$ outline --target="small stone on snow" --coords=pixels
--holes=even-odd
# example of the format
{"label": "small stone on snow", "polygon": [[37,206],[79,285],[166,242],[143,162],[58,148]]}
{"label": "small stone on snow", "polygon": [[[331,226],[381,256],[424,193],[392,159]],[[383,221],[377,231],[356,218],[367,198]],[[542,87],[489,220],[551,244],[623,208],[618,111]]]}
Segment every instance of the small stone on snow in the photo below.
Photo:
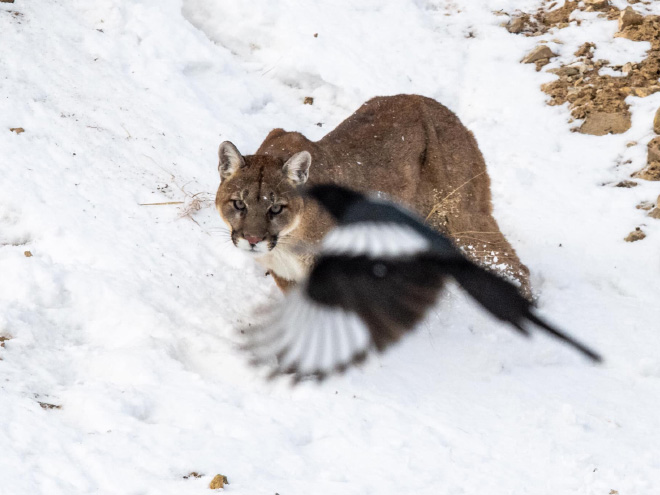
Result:
{"label": "small stone on snow", "polygon": [[544,45],[540,45],[536,47],[522,59],[521,63],[533,63],[539,60],[543,59],[547,59],[557,56],[548,46]]}

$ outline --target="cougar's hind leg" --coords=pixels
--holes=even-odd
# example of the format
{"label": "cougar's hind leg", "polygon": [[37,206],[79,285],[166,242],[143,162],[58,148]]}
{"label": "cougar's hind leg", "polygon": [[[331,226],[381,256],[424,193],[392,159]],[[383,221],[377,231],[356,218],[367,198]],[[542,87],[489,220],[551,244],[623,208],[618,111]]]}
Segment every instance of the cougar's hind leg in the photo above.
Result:
{"label": "cougar's hind leg", "polygon": [[467,222],[460,222],[451,229],[451,236],[457,244],[471,260],[519,285],[520,293],[529,300],[533,300],[529,277],[529,269],[522,262],[511,245],[500,230],[495,219],[489,214],[481,213]]}

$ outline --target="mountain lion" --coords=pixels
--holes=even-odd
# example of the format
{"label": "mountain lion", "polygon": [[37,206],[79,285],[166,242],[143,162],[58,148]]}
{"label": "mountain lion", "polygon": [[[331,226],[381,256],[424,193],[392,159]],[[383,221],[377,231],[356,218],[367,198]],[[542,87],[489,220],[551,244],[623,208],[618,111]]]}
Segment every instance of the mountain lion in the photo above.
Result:
{"label": "mountain lion", "polygon": [[313,202],[298,195],[295,191],[304,184],[334,183],[396,200],[416,211],[434,228],[450,237],[468,256],[479,264],[518,282],[523,295],[530,297],[529,272],[501,232],[492,214],[490,183],[484,160],[473,135],[450,110],[434,100],[416,94],[372,98],[321,140],[312,142],[299,133],[273,129],[254,155],[243,156],[230,141],[223,142],[219,149],[219,170],[221,181],[216,197],[216,207],[225,223],[229,226],[234,245],[253,257],[270,272],[279,287],[285,290],[302,278],[314,261],[313,247],[333,226],[332,219]]}

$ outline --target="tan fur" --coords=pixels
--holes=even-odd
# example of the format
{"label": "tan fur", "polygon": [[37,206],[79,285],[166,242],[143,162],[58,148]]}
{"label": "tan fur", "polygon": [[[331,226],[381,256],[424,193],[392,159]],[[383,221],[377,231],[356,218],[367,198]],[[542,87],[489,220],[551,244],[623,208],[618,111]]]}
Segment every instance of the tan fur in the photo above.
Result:
{"label": "tan fur", "polygon": [[[280,250],[279,259],[294,257],[306,271],[313,261],[313,256],[305,248],[319,241],[332,226],[332,221],[318,206],[295,195],[296,179],[306,179],[282,168],[297,152],[306,151],[312,155],[307,184],[333,182],[365,192],[379,191],[417,211],[431,226],[448,235],[473,259],[482,265],[496,269],[519,281],[524,294],[530,297],[529,272],[501,232],[492,214],[490,183],[484,160],[473,136],[450,110],[434,100],[416,95],[399,95],[371,99],[320,141],[312,142],[299,133],[276,129],[270,132],[255,154],[224,161],[232,173],[225,173],[216,197],[216,207],[233,232],[232,239],[245,235],[276,236],[298,222],[298,226],[280,238],[274,250]],[[278,285],[284,290],[297,279],[284,271],[272,254],[255,258],[272,272]],[[232,200],[243,196],[248,208],[245,216],[237,216]],[[267,209],[275,202],[286,205],[278,216],[270,216]]]}

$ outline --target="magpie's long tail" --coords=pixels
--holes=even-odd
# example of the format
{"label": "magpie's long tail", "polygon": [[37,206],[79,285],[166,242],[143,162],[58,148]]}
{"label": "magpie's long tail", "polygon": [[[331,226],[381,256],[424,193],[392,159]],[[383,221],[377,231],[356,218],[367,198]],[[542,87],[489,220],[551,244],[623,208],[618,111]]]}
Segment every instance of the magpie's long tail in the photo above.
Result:
{"label": "magpie's long tail", "polygon": [[601,362],[602,358],[599,354],[557,329],[553,327],[532,313],[532,306],[519,292],[514,285],[498,276],[471,263],[467,262],[449,267],[449,271],[465,291],[469,293],[472,297],[493,315],[499,319],[509,323],[524,335],[529,336],[529,331],[521,325],[526,321],[530,321],[546,332],[552,335],[573,347],[595,362]]}

